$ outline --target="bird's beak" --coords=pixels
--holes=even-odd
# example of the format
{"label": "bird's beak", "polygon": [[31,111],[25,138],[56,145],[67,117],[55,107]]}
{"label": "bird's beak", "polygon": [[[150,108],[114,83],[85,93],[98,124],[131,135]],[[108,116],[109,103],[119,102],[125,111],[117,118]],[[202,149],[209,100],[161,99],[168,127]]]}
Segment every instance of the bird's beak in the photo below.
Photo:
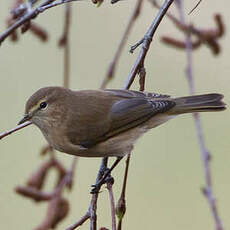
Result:
{"label": "bird's beak", "polygon": [[27,114],[25,114],[23,118],[19,121],[18,125],[25,123],[25,122],[30,120],[30,116]]}

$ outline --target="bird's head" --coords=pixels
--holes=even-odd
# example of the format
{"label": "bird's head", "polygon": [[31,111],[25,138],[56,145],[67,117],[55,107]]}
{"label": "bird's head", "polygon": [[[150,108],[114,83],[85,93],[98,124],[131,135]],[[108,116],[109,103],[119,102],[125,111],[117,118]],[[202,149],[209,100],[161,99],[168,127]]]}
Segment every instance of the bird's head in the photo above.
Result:
{"label": "bird's head", "polygon": [[70,90],[60,87],[46,87],[40,89],[31,96],[28,100],[25,107],[25,112],[24,116],[20,121],[18,124],[22,124],[27,121],[30,121],[36,125],[40,128],[43,128],[48,125],[49,126],[53,126],[53,122],[57,120],[64,111],[65,104],[64,100],[68,94]]}

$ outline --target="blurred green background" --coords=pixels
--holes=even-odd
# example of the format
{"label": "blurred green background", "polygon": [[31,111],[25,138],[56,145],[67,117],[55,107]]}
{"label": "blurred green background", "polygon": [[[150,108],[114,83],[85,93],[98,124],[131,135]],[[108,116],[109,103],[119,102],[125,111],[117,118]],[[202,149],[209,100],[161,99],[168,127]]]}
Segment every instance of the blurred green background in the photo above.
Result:
{"label": "blurred green background", "polygon": [[[183,115],[153,130],[144,136],[137,144],[132,156],[127,192],[127,211],[124,221],[124,229],[169,229],[174,230],[215,229],[213,219],[207,202],[201,192],[201,188],[204,184],[204,172],[194,123],[191,115]],[[43,44],[35,37],[29,33],[24,34],[17,43],[5,41],[0,48],[0,66],[1,74],[0,83],[1,107],[0,132],[15,126],[23,114],[25,101],[32,93],[41,87],[52,85],[62,85],[63,77],[63,51],[57,48],[57,41],[63,30],[64,7],[62,6],[47,11],[36,19],[37,23],[44,26],[49,32],[50,38],[48,42]],[[106,1],[99,9],[89,1],[74,2],[71,32],[71,89],[95,89],[99,87],[105,75],[108,66],[119,42],[136,1],[126,0],[114,5]],[[37,226],[43,219],[46,213],[46,203],[35,204],[29,200],[17,195],[14,191],[15,185],[23,185],[28,177],[38,166],[43,160],[38,154],[41,147],[45,145],[45,141],[39,130],[33,125],[2,140],[0,144],[1,159],[0,164],[1,181],[0,192],[0,229],[7,229],[30,230]],[[230,105],[230,71],[229,67],[230,47],[228,28],[230,2],[225,1],[203,1],[193,14],[187,15],[187,19],[202,28],[214,27],[213,15],[217,12],[222,14],[228,32],[220,41],[222,51],[219,56],[214,57],[205,45],[198,51],[194,52],[194,69],[196,89],[197,93],[219,92],[224,94],[226,103]],[[188,95],[188,86],[185,76],[186,57],[184,52],[175,50],[160,44],[159,35],[173,35],[177,37],[184,37],[175,28],[170,21],[165,18],[161,24],[154,39],[146,60],[147,77],[146,86],[147,91],[170,94],[174,96]],[[229,181],[230,167],[230,143],[229,139],[230,117],[230,112],[228,110],[218,113],[206,113],[201,115],[207,145],[213,156],[211,163],[214,191],[217,198],[218,209],[226,230],[230,228],[230,185]],[[90,185],[94,183],[97,171],[100,163],[100,159],[93,159],[81,158],[78,164],[73,192],[65,194],[71,204],[71,211],[68,217],[56,229],[64,229],[75,221],[85,213],[88,207],[90,198]],[[146,0],[141,15],[133,29],[120,61],[115,79],[109,84],[109,88],[121,88],[138,54],[138,49],[132,56],[128,51],[130,46],[137,42],[147,30],[157,11]],[[111,223],[109,201],[107,191],[103,189],[98,202],[98,217],[99,227],[104,226],[111,229]],[[5,20],[9,14],[10,7],[14,1],[0,1],[0,30],[5,31]],[[114,171],[115,183],[114,187],[116,200],[119,197],[124,166],[124,160]],[[68,168],[71,163],[72,157],[58,152],[58,158],[62,160]],[[186,14],[193,8],[197,0],[185,1]],[[46,187],[47,191],[52,187],[55,173],[51,173]],[[80,229],[90,229],[88,223]],[[139,88],[137,82],[132,89]],[[171,12],[176,12],[173,6]]]}

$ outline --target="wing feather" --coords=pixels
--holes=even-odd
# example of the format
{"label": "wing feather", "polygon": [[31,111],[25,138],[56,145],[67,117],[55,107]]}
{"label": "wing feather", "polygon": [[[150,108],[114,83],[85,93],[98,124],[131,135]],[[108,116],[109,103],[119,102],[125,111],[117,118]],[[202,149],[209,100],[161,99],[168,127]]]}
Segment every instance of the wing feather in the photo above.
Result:
{"label": "wing feather", "polygon": [[[135,127],[147,121],[155,115],[166,111],[172,108],[176,103],[170,100],[168,95],[154,94],[128,90],[106,90],[104,91],[87,91],[84,98],[84,92],[81,92],[84,99],[84,107],[88,108],[80,111],[82,112],[74,119],[76,123],[84,121],[84,125],[82,126],[78,125],[79,129],[75,130],[70,127],[69,133],[71,137],[70,141],[74,144],[79,144],[85,148],[89,148],[112,137]],[[88,101],[89,95],[92,95]],[[104,120],[99,119],[101,116]],[[85,119],[90,116],[90,119]],[[83,136],[83,133],[88,134]]]}
{"label": "wing feather", "polygon": [[111,115],[111,125],[109,130],[103,135],[98,137],[93,140],[87,140],[87,142],[81,143],[82,146],[88,148],[93,146],[98,143],[106,140],[113,136],[117,135],[130,129],[142,124],[151,118],[155,115],[162,112],[166,111],[174,106],[174,102],[170,101],[161,101],[149,102],[144,99],[125,99],[114,104],[112,108]]}

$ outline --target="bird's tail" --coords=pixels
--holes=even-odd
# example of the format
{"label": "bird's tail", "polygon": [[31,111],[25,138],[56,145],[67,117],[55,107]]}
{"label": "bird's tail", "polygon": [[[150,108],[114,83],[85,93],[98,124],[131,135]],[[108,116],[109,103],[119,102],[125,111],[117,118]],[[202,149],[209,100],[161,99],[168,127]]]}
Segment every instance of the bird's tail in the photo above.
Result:
{"label": "bird's tail", "polygon": [[211,93],[213,94],[208,94],[191,96],[176,98],[172,100],[177,104],[172,109],[168,111],[169,113],[173,115],[177,114],[188,113],[211,111],[221,111],[225,109],[226,109],[225,103],[222,101],[223,95],[219,94],[217,94]]}

